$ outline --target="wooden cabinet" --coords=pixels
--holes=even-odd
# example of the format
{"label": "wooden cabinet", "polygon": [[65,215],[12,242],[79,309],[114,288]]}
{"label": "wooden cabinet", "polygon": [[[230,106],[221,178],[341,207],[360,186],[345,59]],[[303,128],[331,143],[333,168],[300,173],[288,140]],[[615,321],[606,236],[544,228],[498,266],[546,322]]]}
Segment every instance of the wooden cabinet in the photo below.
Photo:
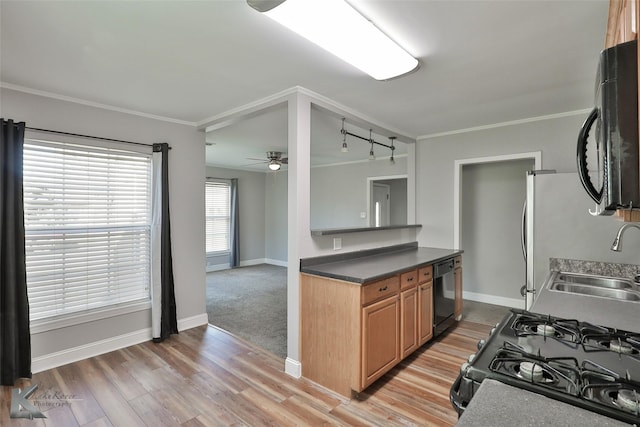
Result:
{"label": "wooden cabinet", "polygon": [[399,321],[400,305],[397,296],[393,296],[363,308],[362,313],[362,372],[360,390],[365,388],[398,363],[400,359],[400,328]]}
{"label": "wooden cabinet", "polygon": [[454,316],[457,320],[461,320],[462,316],[463,309],[462,286],[462,266],[461,257],[459,256],[454,259]]}
{"label": "wooden cabinet", "polygon": [[418,286],[419,325],[418,327],[419,337],[419,345],[423,344],[433,337],[433,281],[430,280]]}
{"label": "wooden cabinet", "polygon": [[[638,39],[638,26],[640,22],[640,0],[610,0],[607,27],[606,32],[605,49],[621,43]],[[632,210],[624,210],[620,209],[615,213],[619,218],[627,222],[640,222],[640,209],[635,208]],[[640,42],[638,45],[638,74],[640,80]],[[638,100],[640,106],[640,92],[639,90]],[[640,110],[639,112],[639,124],[640,122]]]}
{"label": "wooden cabinet", "polygon": [[426,342],[433,337],[433,271],[431,265],[423,265],[364,285],[305,273],[300,274],[300,345],[302,368],[302,376],[318,383],[344,396],[351,397],[353,392],[361,391]]}
{"label": "wooden cabinet", "polygon": [[400,335],[401,339],[400,344],[401,354],[401,358],[406,357],[419,347],[418,334],[418,299],[417,280],[411,288],[401,292],[400,299]]}

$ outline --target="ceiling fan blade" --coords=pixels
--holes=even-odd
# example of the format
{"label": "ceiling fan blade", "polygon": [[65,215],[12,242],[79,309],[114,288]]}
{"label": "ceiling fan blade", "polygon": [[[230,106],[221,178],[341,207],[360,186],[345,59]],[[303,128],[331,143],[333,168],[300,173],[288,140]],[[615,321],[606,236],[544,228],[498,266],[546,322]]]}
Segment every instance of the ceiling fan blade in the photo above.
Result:
{"label": "ceiling fan blade", "polygon": [[286,157],[281,159],[280,158],[280,162],[283,164],[288,164],[288,158]]}
{"label": "ceiling fan blade", "polygon": [[266,160],[257,158],[246,158],[247,160],[251,160],[260,161],[262,163],[268,163],[269,161],[270,160]]}

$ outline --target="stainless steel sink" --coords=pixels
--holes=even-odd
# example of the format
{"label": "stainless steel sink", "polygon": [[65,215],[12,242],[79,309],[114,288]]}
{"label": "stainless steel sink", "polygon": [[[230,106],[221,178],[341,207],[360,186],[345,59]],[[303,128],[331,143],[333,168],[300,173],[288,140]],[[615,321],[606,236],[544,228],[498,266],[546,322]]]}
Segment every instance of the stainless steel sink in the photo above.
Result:
{"label": "stainless steel sink", "polygon": [[610,298],[627,301],[640,301],[640,293],[633,291],[621,289],[615,289],[604,287],[571,283],[556,282],[551,285],[551,290],[601,297]]}
{"label": "stainless steel sink", "polygon": [[547,279],[546,285],[550,290],[554,291],[585,295],[597,297],[608,298],[623,301],[640,302],[640,288],[633,281],[628,279],[585,274],[562,272],[552,272]]}
{"label": "stainless steel sink", "polygon": [[621,289],[636,290],[636,285],[630,280],[620,278],[616,278],[600,276],[593,276],[584,274],[559,272],[556,276],[554,282],[565,282],[578,284],[588,286],[592,286],[602,288]]}

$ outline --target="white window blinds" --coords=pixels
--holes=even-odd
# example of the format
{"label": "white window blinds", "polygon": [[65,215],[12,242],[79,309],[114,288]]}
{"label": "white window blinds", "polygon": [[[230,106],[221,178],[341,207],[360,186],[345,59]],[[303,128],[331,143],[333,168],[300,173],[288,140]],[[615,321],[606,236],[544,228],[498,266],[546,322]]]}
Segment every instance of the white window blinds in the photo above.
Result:
{"label": "white window blinds", "polygon": [[230,231],[230,184],[221,182],[206,182],[205,187],[206,231],[206,253],[228,251],[230,247],[229,241]]}
{"label": "white window blinds", "polygon": [[150,273],[151,155],[106,148],[25,139],[24,156],[24,198],[27,281],[31,320],[79,312],[129,302],[149,299]]}

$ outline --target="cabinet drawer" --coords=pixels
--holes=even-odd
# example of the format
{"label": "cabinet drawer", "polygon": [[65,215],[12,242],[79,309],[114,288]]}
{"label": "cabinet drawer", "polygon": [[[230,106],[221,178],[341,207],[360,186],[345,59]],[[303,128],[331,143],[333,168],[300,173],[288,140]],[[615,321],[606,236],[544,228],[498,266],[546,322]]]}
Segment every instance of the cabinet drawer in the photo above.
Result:
{"label": "cabinet drawer", "polygon": [[461,267],[462,265],[462,257],[460,256],[458,256],[454,258],[454,268]]}
{"label": "cabinet drawer", "polygon": [[413,287],[415,287],[418,282],[418,270],[413,270],[400,274],[400,289],[403,290]]}
{"label": "cabinet drawer", "polygon": [[374,282],[363,286],[362,295],[362,304],[366,305],[375,301],[385,298],[398,292],[399,288],[399,276],[396,275],[391,277]]}
{"label": "cabinet drawer", "polygon": [[432,274],[433,268],[430,264],[429,266],[423,267],[419,269],[418,270],[418,282],[420,283],[424,283],[428,281],[432,280]]}

